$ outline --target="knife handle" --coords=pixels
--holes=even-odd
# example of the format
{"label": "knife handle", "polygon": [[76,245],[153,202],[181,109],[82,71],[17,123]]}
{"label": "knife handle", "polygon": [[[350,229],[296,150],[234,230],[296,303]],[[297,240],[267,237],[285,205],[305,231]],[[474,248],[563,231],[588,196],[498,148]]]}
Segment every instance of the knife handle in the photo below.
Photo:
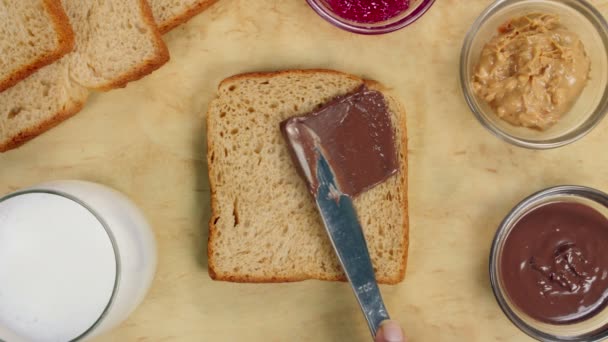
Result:
{"label": "knife handle", "polygon": [[344,271],[351,285],[374,338],[381,322],[389,318],[377,284],[373,267],[363,232],[357,216],[356,210],[350,197],[339,192],[334,175],[330,166],[323,154],[319,152],[319,158],[316,166],[318,185],[315,200],[327,232]]}
{"label": "knife handle", "polygon": [[353,282],[353,289],[365,316],[367,323],[372,334],[375,337],[381,322],[390,318],[382,300],[382,296],[375,279],[373,282],[368,282],[361,285],[356,285]]}
{"label": "knife handle", "polygon": [[390,318],[384,304],[377,284],[375,279],[369,283],[362,279],[360,279],[362,284],[359,284],[359,281],[351,281],[355,294],[368,323],[372,336],[375,337],[379,328],[381,322]]}
{"label": "knife handle", "polygon": [[[340,262],[347,277],[368,323],[371,333],[375,337],[381,321],[389,319],[388,313],[382,299],[376,280],[365,238],[357,217],[351,198],[342,194],[336,203],[336,199],[323,196],[317,196],[317,204],[331,240]],[[335,203],[327,203],[328,200]],[[337,204],[338,210],[334,210]]]}

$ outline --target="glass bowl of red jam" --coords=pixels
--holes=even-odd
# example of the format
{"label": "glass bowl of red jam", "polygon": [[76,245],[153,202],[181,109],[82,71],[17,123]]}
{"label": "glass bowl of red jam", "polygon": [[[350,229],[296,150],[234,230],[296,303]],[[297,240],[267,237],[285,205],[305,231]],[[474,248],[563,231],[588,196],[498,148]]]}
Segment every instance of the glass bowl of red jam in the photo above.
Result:
{"label": "glass bowl of red jam", "polygon": [[531,337],[541,341],[583,341],[587,342],[602,341],[608,337],[608,195],[592,188],[570,185],[554,187],[535,193],[518,204],[506,217],[498,228],[490,253],[490,281],[496,300],[505,314],[518,328]]}
{"label": "glass bowl of red jam", "polygon": [[342,29],[352,32],[362,34],[382,34],[391,32],[405,27],[413,23],[429,10],[436,0],[307,0],[310,6],[323,18],[332,24]]}

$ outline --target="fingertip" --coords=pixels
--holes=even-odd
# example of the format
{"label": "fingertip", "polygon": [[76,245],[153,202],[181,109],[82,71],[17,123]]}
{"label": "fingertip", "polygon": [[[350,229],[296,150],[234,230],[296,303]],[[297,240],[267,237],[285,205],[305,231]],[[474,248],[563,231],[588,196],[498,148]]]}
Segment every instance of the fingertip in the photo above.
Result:
{"label": "fingertip", "polygon": [[407,342],[404,336],[403,331],[398,323],[394,321],[390,320],[386,320],[381,323],[376,338],[375,342]]}

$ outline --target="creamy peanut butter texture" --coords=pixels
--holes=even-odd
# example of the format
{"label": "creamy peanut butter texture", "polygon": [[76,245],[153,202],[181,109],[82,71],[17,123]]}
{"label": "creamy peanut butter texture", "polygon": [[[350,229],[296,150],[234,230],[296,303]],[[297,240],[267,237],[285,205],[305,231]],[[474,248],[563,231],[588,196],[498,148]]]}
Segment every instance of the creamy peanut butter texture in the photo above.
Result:
{"label": "creamy peanut butter texture", "polygon": [[559,17],[555,15],[535,13],[509,20],[499,28],[499,34],[493,38],[484,46],[472,80],[472,87],[477,96],[486,101],[500,118],[514,125],[544,130],[556,123],[574,104],[584,88],[589,76],[590,61],[578,36],[560,24]]}

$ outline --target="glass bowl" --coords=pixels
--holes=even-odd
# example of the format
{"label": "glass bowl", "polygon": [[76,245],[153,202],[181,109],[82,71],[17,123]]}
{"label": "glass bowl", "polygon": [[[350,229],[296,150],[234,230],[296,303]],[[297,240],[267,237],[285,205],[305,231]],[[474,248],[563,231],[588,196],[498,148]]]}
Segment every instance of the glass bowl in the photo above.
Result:
{"label": "glass bowl", "polygon": [[336,26],[347,31],[360,34],[369,34],[367,35],[389,33],[407,26],[413,23],[428,11],[436,0],[410,0],[410,7],[406,10],[398,15],[388,20],[374,23],[362,23],[346,19],[339,16],[331,9],[326,0],[306,0],[315,12],[327,21]]}
{"label": "glass bowl", "polygon": [[[474,23],[467,34],[461,51],[460,70],[460,82],[465,99],[471,110],[483,126],[501,139],[518,146],[534,149],[546,149],[559,147],[574,142],[585,135],[600,122],[608,109],[608,25],[600,13],[585,0],[497,0],[484,11]],[[591,62],[590,77],[582,93],[569,112],[564,115],[555,125],[543,131],[514,126],[499,118],[485,102],[475,96],[471,83],[475,67],[485,44],[498,33],[496,29],[509,19],[522,16],[533,12],[537,12],[555,14],[559,16],[563,25],[569,30],[578,34],[584,45]]]}
{"label": "glass bowl", "polygon": [[549,324],[533,319],[511,302],[503,284],[501,273],[501,259],[506,239],[511,231],[522,217],[541,206],[555,202],[574,202],[583,204],[594,209],[608,218],[608,194],[588,187],[566,185],[546,189],[530,196],[517,205],[506,217],[500,225],[497,231],[491,248],[489,265],[491,286],[497,301],[504,313],[518,328],[531,337],[541,341],[581,341],[589,342],[600,341],[608,337],[608,308],[604,308],[599,312],[581,321],[570,324]]}

